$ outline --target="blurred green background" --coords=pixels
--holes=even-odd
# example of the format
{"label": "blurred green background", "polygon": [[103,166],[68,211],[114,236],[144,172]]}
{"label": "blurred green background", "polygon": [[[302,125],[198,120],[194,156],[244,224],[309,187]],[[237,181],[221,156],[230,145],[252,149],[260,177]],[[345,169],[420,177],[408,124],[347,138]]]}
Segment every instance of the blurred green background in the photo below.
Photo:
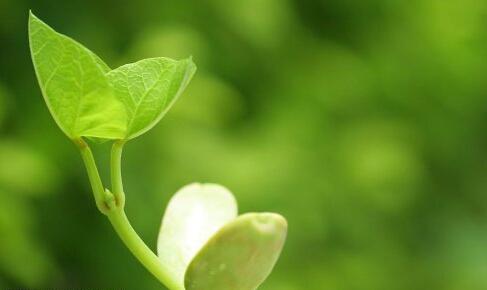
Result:
{"label": "blurred green background", "polygon": [[[32,68],[27,41],[28,8],[56,29],[76,39],[103,57],[112,68],[147,57],[162,56],[181,58],[192,54],[199,69],[188,89],[161,123],[152,131],[126,145],[124,168],[128,216],[145,241],[154,249],[161,217],[170,196],[182,186],[193,181],[222,183],[233,191],[240,203],[240,211],[276,211],[286,216],[291,230],[281,259],[261,290],[388,290],[405,289],[486,290],[487,282],[487,1],[465,0],[320,0],[203,0],[197,1],[111,0],[0,0],[0,289],[162,289],[156,280],[134,259],[117,238],[107,220],[97,212],[80,156],[51,118],[41,96]],[[99,165],[106,179],[109,144],[95,146]]]}

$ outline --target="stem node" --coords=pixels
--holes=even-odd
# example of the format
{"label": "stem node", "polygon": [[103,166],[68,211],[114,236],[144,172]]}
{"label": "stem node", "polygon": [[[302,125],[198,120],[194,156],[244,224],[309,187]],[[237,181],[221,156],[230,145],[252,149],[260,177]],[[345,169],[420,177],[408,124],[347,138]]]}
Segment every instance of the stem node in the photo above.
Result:
{"label": "stem node", "polygon": [[132,253],[141,263],[150,272],[162,283],[171,289],[180,289],[179,285],[169,274],[160,261],[156,254],[152,251],[147,246],[135,231],[128,220],[124,211],[125,199],[123,188],[121,172],[121,158],[123,146],[126,141],[122,140],[114,141],[111,154],[111,175],[112,191],[104,189],[93,155],[89,146],[82,138],[73,140],[80,151],[87,170],[89,179],[98,209],[108,218],[116,232],[120,238]]}

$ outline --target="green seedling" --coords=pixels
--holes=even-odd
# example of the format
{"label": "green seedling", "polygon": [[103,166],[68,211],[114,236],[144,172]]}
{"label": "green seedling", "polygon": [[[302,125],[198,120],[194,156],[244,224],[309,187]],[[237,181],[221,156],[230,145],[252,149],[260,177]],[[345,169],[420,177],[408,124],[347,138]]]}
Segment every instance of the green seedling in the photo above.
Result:
{"label": "green seedling", "polygon": [[[114,69],[109,68],[98,56],[71,38],[58,33],[30,12],[29,21],[29,35],[31,54],[35,70],[43,96],[51,114],[60,128],[78,147],[86,167],[97,207],[108,218],[118,235],[135,257],[162,283],[171,290],[255,290],[267,278],[275,264],[283,247],[287,232],[287,223],[283,217],[274,213],[249,213],[238,216],[235,198],[229,190],[220,185],[194,183],[184,187],[174,195],[167,207],[158,238],[157,255],[142,241],[130,224],[124,212],[125,198],[122,181],[121,160],[123,147],[128,141],[145,133],[157,124],[181,94],[197,69],[191,58],[178,61],[162,57],[146,59]],[[104,140],[113,142],[111,154],[111,189],[106,189],[101,181],[93,154],[88,143],[89,139]]]}

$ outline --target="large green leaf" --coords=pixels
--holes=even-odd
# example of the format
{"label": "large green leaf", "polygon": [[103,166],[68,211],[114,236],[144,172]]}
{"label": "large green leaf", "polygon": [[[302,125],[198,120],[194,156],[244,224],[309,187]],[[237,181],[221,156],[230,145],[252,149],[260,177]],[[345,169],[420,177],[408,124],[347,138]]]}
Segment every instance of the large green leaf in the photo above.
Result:
{"label": "large green leaf", "polygon": [[114,87],[117,97],[124,103],[128,117],[125,138],[130,139],[138,136],[150,129],[157,123],[170,108],[187,85],[196,70],[196,67],[190,58],[179,61],[161,57],[141,60],[135,63],[127,64],[111,71],[107,75]]}
{"label": "large green leaf", "polygon": [[283,247],[287,233],[287,222],[282,216],[272,213],[251,213],[242,215],[219,230],[205,245],[192,261],[185,275],[185,290],[254,290],[267,278],[275,264]]}
{"label": "large green leaf", "polygon": [[30,12],[29,21],[29,36],[32,59],[43,96],[52,115],[59,126],[70,138],[85,136],[110,139],[118,139],[124,137],[126,129],[126,115],[123,105],[114,95],[106,74],[110,69],[96,55],[80,44],[70,38],[58,33]]}
{"label": "large green leaf", "polygon": [[232,194],[225,188],[219,185],[213,184],[199,184],[195,183],[186,186],[179,190],[171,200],[168,206],[163,219],[158,241],[158,255],[163,265],[174,280],[179,282],[182,290],[184,287],[184,274],[190,262],[196,254],[209,239],[216,232],[223,226],[230,221],[235,219],[237,215],[237,204]]}

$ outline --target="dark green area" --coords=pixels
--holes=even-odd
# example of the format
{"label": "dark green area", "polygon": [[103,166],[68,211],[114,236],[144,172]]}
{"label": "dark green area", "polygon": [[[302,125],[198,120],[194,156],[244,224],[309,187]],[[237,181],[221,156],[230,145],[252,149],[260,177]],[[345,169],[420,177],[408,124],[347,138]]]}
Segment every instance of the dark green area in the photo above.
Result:
{"label": "dark green area", "polygon": [[[107,220],[97,212],[79,154],[50,117],[35,79],[27,43],[28,8],[60,32],[72,36],[101,56],[111,67],[153,56],[183,58],[192,55],[199,70],[184,95],[155,129],[126,145],[124,169],[128,216],[145,241],[155,250],[157,233],[167,200],[177,189],[193,181],[221,183],[231,189],[239,200],[241,211],[276,211],[289,220],[289,236],[281,260],[261,290],[408,290],[412,289],[487,290],[487,2],[472,0],[361,1],[357,0],[283,0],[121,1],[0,0],[0,288],[105,289],[161,289],[160,285],[127,251],[112,230]],[[109,144],[96,145],[99,167],[107,177]]]}

